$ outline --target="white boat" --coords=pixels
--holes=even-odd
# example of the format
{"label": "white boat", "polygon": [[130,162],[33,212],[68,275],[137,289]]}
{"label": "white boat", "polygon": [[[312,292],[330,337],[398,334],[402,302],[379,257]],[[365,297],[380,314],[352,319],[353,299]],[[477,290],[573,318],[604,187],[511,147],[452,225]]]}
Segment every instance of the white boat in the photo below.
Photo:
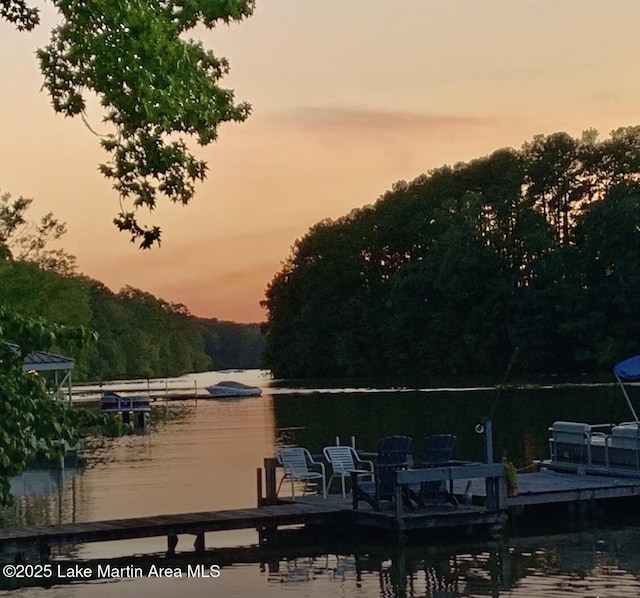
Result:
{"label": "white boat", "polygon": [[262,390],[258,387],[253,387],[234,381],[222,381],[213,385],[207,386],[206,389],[214,398],[239,397],[261,396]]}
{"label": "white boat", "polygon": [[619,423],[589,424],[584,422],[564,421],[554,421],[549,431],[550,460],[540,462],[547,468],[559,471],[592,474],[614,475],[624,477],[640,477],[640,422],[624,383],[640,382],[640,355],[624,360],[614,366],[614,376],[621,389],[633,417],[632,421]]}

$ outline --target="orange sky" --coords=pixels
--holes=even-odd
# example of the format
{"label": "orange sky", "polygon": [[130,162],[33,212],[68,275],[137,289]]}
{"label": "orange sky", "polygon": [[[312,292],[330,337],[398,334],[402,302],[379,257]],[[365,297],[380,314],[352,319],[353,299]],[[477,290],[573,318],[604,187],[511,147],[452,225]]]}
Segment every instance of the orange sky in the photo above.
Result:
{"label": "orange sky", "polygon": [[[0,190],[35,198],[33,216],[50,211],[69,225],[63,246],[78,257],[79,270],[117,290],[127,284],[186,305],[194,315],[241,321],[261,321],[265,314],[258,304],[266,286],[296,241],[314,223],[326,217],[337,217],[375,200],[398,179],[409,180],[431,168],[484,155],[502,146],[518,147],[535,134],[563,130],[575,135],[592,126],[606,136],[612,128],[640,123],[640,43],[637,39],[640,5],[636,0],[518,0],[403,0],[397,3],[386,0],[259,0],[255,15],[244,23],[201,34],[205,45],[230,60],[232,72],[223,84],[236,90],[236,98],[253,104],[253,114],[246,123],[222,125],[219,141],[198,154],[210,162],[210,175],[189,207],[163,206],[153,215],[163,229],[163,247],[142,253],[110,223],[118,210],[118,198],[96,169],[104,157],[96,139],[81,122],[54,115],[43,91],[33,51],[45,43],[54,15],[45,12],[45,26],[28,35],[0,22]],[[100,113],[88,113],[94,128],[100,129]]]}

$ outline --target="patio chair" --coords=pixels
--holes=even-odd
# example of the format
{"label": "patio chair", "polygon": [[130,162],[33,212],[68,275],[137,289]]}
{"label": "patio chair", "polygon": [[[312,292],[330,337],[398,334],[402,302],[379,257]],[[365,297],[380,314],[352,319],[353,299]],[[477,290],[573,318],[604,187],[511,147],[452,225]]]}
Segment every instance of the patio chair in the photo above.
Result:
{"label": "patio chair", "polygon": [[[397,470],[410,468],[412,464],[412,459],[410,451],[412,438],[404,436],[387,436],[378,441],[377,450],[375,483],[365,482],[360,483],[356,478],[353,491],[355,508],[359,500],[363,500],[372,506],[374,510],[381,511],[383,507],[393,501],[395,492],[395,474]],[[412,509],[419,504],[414,493],[410,489],[406,488],[403,494],[403,502],[408,508]]]}
{"label": "patio chair", "polygon": [[352,471],[359,472],[361,478],[374,483],[374,464],[370,461],[360,459],[355,450],[349,446],[330,446],[323,449],[323,453],[332,468],[332,473],[329,479],[328,485],[329,489],[334,478],[338,476],[341,478],[342,497],[346,497],[346,485],[345,480],[350,477]]}
{"label": "patio chair", "polygon": [[425,437],[423,443],[422,465],[431,466],[446,465],[451,461],[455,447],[457,436],[450,434],[433,434]]}
{"label": "patio chair", "polygon": [[[447,466],[452,459],[457,437],[450,434],[433,434],[425,437],[423,443],[423,452],[421,466],[426,468]],[[458,501],[453,494],[448,486],[447,482],[443,481],[428,482],[421,484],[420,489],[414,488],[420,495],[423,502],[438,503],[443,501],[450,502],[453,506],[458,506]]]}
{"label": "patio chair", "polygon": [[[292,496],[295,497],[295,489],[294,482],[304,482],[304,486],[302,496],[306,493],[309,482],[315,480],[322,480],[322,486],[323,496],[326,500],[326,477],[324,464],[314,460],[308,450],[302,447],[290,447],[277,449],[277,459],[284,469],[284,475],[280,481],[276,494],[277,495],[285,479],[290,479],[292,491]],[[311,467],[317,468],[321,471],[313,471]]]}

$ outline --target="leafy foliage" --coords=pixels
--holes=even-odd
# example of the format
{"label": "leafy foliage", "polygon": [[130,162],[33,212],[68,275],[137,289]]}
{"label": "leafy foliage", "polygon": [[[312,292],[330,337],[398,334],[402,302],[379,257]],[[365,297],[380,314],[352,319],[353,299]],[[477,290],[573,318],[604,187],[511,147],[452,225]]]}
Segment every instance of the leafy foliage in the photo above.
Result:
{"label": "leafy foliage", "polygon": [[0,18],[6,19],[7,21],[16,25],[19,30],[24,31],[24,30],[31,31],[39,22],[39,14],[37,8],[29,7],[25,0],[4,0],[0,5]]}
{"label": "leafy foliage", "polygon": [[[244,121],[251,111],[247,103],[235,103],[233,91],[220,87],[219,82],[230,70],[227,60],[216,56],[196,41],[185,39],[184,35],[198,25],[208,28],[250,17],[254,8],[254,0],[93,0],[89,3],[70,0],[52,0],[63,20],[52,32],[49,44],[37,52],[45,87],[49,93],[55,111],[69,117],[80,116],[86,121],[87,95],[97,94],[104,109],[104,120],[113,130],[100,141],[111,159],[99,167],[120,195],[121,209],[114,222],[119,229],[130,233],[132,242],[138,241],[143,249],[160,242],[160,227],[141,224],[138,219],[139,208],[155,209],[160,196],[186,206],[194,195],[196,182],[205,179],[207,165],[189,150],[187,140],[192,139],[204,147],[217,139],[217,125],[229,121]],[[22,29],[32,29],[38,22],[38,12],[23,0],[7,0],[1,4],[0,16]],[[125,207],[129,201],[132,209]]]}
{"label": "leafy foliage", "polygon": [[[24,356],[33,351],[62,346],[73,352],[91,340],[92,336],[84,328],[70,328],[48,323],[44,319],[23,317],[0,305],[0,422],[0,505],[9,504],[11,500],[7,476],[22,471],[28,458],[40,454],[52,458],[62,451],[61,440],[72,446],[79,440],[79,432],[93,420],[86,412],[73,409],[65,403],[50,398],[44,379],[37,374],[23,371]],[[9,343],[15,343],[20,347],[18,351]]]}
{"label": "leafy foliage", "polygon": [[333,221],[322,221],[296,242],[284,265],[269,284],[263,304],[268,313],[264,362],[278,377],[299,377],[414,373],[434,375],[495,375],[505,368],[515,347],[521,348],[518,365],[524,372],[563,373],[597,370],[640,349],[640,126],[615,130],[602,142],[592,129],[577,140],[564,133],[536,137],[519,150],[501,149],[484,158],[437,169],[410,182],[399,182],[375,203]]}
{"label": "leafy foliage", "polygon": [[59,240],[66,232],[66,224],[62,223],[49,212],[43,216],[37,224],[27,219],[26,214],[34,200],[22,197],[12,200],[11,193],[0,193],[0,259],[11,259],[35,263],[42,269],[57,272],[63,274],[72,274],[76,269],[76,258],[62,249],[51,248],[51,243]]}

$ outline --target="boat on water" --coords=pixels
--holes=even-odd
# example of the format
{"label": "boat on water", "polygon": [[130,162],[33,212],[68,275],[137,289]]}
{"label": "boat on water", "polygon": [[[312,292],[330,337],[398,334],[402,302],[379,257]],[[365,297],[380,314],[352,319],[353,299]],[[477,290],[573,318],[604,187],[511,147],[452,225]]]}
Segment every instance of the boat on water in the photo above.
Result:
{"label": "boat on water", "polygon": [[213,398],[249,397],[256,396],[260,396],[262,393],[262,388],[249,386],[235,381],[222,381],[212,385],[205,387]]}
{"label": "boat on water", "polygon": [[114,392],[103,392],[100,403],[102,413],[109,413],[134,412],[150,412],[150,398],[146,395],[123,396]]}
{"label": "boat on water", "polygon": [[555,421],[549,430],[550,460],[541,462],[542,466],[561,471],[572,471],[580,473],[615,475],[630,477],[640,477],[640,422],[624,383],[640,382],[640,356],[635,356],[616,364],[613,369],[614,376],[622,392],[634,420],[618,423],[592,424],[570,421]]}

